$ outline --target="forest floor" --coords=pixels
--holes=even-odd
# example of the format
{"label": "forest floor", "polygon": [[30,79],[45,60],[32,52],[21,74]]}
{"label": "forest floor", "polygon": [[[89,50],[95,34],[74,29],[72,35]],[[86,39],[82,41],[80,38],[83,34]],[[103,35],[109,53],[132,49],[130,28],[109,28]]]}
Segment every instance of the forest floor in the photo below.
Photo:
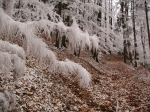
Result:
{"label": "forest floor", "polygon": [[92,77],[92,83],[90,89],[80,89],[76,81],[73,76],[69,76],[65,77],[60,74],[51,74],[46,70],[42,70],[41,67],[36,64],[34,59],[30,60],[27,60],[26,65],[26,70],[24,76],[22,77],[16,82],[13,81],[13,78],[11,72],[7,77],[2,73],[0,73],[1,77],[0,78],[0,84],[4,88],[14,93],[16,97],[16,101],[17,103],[13,111],[24,112],[68,112],[72,111],[73,112],[77,111],[84,112],[150,112],[150,70],[140,66],[135,69],[132,65],[123,63],[123,59],[121,56],[109,55],[111,56],[105,55],[102,56],[99,63],[95,62],[91,56],[88,52],[82,52],[81,57],[77,57],[65,49],[61,49],[59,50],[54,47],[50,48],[56,53],[59,60],[63,60],[67,58],[74,62],[79,63],[91,73]]}

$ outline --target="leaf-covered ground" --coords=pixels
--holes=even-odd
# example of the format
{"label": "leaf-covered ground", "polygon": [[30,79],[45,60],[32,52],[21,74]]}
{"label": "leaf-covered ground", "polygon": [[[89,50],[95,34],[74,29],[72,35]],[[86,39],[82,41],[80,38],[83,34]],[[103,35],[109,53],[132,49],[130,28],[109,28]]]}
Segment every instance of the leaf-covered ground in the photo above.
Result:
{"label": "leaf-covered ground", "polygon": [[78,85],[73,76],[65,77],[60,74],[51,74],[46,70],[42,70],[41,67],[36,64],[34,59],[30,60],[27,60],[26,65],[26,70],[24,76],[20,78],[18,82],[14,82],[13,78],[11,73],[6,76],[0,72],[1,77],[0,78],[0,85],[4,88],[15,94],[17,103],[14,111],[23,112],[55,112],[70,111],[93,112],[112,112],[116,111],[127,112],[150,112],[150,75],[149,70],[140,66],[136,69],[131,66],[133,65],[125,64],[123,62],[123,58],[118,56],[108,56],[104,55],[101,58],[99,63],[95,62],[92,58],[88,52],[83,52],[79,58],[72,55],[69,50],[63,49],[58,50],[53,47],[50,48],[56,53],[59,60],[63,60],[67,58],[75,62],[80,63],[84,67],[91,73],[92,77],[92,81],[91,88],[87,89],[80,89]]}

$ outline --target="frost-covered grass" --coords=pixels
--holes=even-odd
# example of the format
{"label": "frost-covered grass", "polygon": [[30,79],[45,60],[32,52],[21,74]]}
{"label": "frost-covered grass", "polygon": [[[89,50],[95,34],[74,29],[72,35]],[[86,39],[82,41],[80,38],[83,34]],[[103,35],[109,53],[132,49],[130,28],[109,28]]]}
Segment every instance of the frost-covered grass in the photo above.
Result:
{"label": "frost-covered grass", "polygon": [[9,53],[18,55],[21,59],[25,59],[25,52],[22,47],[17,46],[19,45],[13,44],[8,43],[10,42],[0,40],[0,51],[7,52]]}
{"label": "frost-covered grass", "polygon": [[17,79],[23,75],[25,66],[25,52],[22,47],[17,46],[19,45],[8,43],[10,42],[0,40],[0,69],[2,69],[5,74],[6,74],[11,71],[13,71],[14,75],[13,74],[15,80],[16,79]]}
{"label": "frost-covered grass", "polygon": [[90,73],[88,73],[86,69],[85,69],[80,65],[71,61],[67,59],[63,60],[65,61],[59,61],[58,64],[59,62],[58,67],[58,71],[61,73],[63,73],[63,75],[68,75],[72,74],[75,75],[77,80],[78,80],[80,87],[85,87],[86,88],[90,86],[91,81],[91,77]]}
{"label": "frost-covered grass", "polygon": [[25,60],[23,60],[15,54],[11,54],[7,52],[4,52],[0,51],[0,69],[6,74],[11,71],[13,71],[13,76],[15,80],[22,76],[24,72],[25,66]]}
{"label": "frost-covered grass", "polygon": [[[10,32],[9,35],[6,35],[7,39],[11,41],[13,38],[17,39],[15,38],[21,39],[24,45],[23,46],[26,50],[26,56],[36,58],[40,65],[46,64],[50,72],[57,72],[58,68],[59,67],[60,67],[59,70],[62,72],[66,72],[64,73],[69,74],[69,72],[74,73],[79,81],[80,88],[81,87],[88,87],[91,81],[90,73],[80,65],[78,64],[67,60],[63,62],[64,61],[59,61],[53,51],[52,52],[37,34],[36,34],[38,30],[36,29],[40,29],[40,26],[42,26],[42,28],[46,34],[50,34],[51,31],[49,31],[51,26],[53,30],[53,23],[59,29],[60,33],[64,32],[67,28],[59,23],[58,24],[56,23],[49,22],[46,24],[46,20],[36,21],[23,23],[16,21],[15,22],[12,18],[5,14],[3,10],[1,8],[0,11],[0,16],[4,18],[0,18],[0,24],[1,22],[0,30],[0,34],[7,34],[7,32]],[[6,52],[2,52],[1,54],[1,58],[0,60],[2,60],[5,58],[7,58],[7,62],[6,64],[4,60],[1,65],[1,69],[5,71],[9,71],[12,69],[13,69],[15,74],[14,76],[20,76],[21,72],[22,74],[24,69],[24,64],[17,56],[16,54],[10,54]],[[77,42],[78,40],[81,45],[82,43],[80,37],[76,37],[72,38],[71,36],[67,38],[77,39],[76,40]],[[16,36],[21,36],[19,37],[11,36],[12,34],[16,34],[14,33],[20,33],[20,34]],[[63,66],[67,66],[65,70]],[[14,68],[12,68],[12,65],[15,65]],[[9,47],[13,47],[15,46],[11,46]],[[40,24],[44,23],[43,24],[43,25]],[[74,40],[70,41],[73,42],[73,41]],[[19,59],[17,60],[16,60],[17,58]],[[8,65],[8,69],[7,67]]]}
{"label": "frost-covered grass", "polygon": [[15,99],[14,95],[9,92],[8,91],[3,89],[3,88],[0,87],[0,111],[3,112],[8,112],[8,110],[9,106],[13,106],[15,103]]}

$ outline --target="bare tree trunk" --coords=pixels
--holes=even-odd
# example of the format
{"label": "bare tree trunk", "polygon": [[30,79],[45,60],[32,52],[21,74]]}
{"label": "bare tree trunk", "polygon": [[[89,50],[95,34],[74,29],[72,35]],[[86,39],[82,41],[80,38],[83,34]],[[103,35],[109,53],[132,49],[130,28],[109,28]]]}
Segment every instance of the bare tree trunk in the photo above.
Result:
{"label": "bare tree trunk", "polygon": [[101,26],[101,24],[102,14],[100,10],[98,14],[97,20],[100,26]]}
{"label": "bare tree trunk", "polygon": [[131,64],[133,60],[132,58],[131,45],[130,41],[128,39],[127,43],[129,51],[129,56]]}
{"label": "bare tree trunk", "polygon": [[20,9],[21,1],[19,0],[18,3],[18,4],[17,8]]}
{"label": "bare tree trunk", "polygon": [[137,52],[136,49],[137,51],[137,46],[136,33],[135,24],[135,20],[134,7],[134,0],[132,0],[132,7],[131,5],[132,9],[132,18],[133,26],[134,40],[134,67],[137,67]]}
{"label": "bare tree trunk", "polygon": [[[60,41],[60,37],[59,32],[60,31],[56,30],[56,43],[55,45],[58,49],[59,47]],[[62,4],[62,2],[59,2],[58,5],[58,13],[61,17]]]}
{"label": "bare tree trunk", "polygon": [[149,42],[149,50],[150,48],[150,37],[149,26],[148,15],[147,4],[146,0],[145,1],[145,9],[146,17],[147,27],[147,31]]}
{"label": "bare tree trunk", "polygon": [[58,13],[61,17],[62,6],[62,2],[59,2],[58,7]]}
{"label": "bare tree trunk", "polygon": [[105,46],[107,46],[107,30],[106,32],[107,28],[107,20],[106,13],[107,9],[106,0],[105,2],[105,16],[104,14],[105,18],[104,16],[105,26],[104,25],[105,29],[105,33],[104,31],[105,35]]}
{"label": "bare tree trunk", "polygon": [[63,36],[62,37],[61,47],[66,47],[67,49],[66,44],[66,36],[65,35]]}
{"label": "bare tree trunk", "polygon": [[[129,12],[128,14],[129,10],[129,5],[128,7],[129,3],[126,3],[125,6],[125,17],[126,21],[125,19],[126,23],[126,34],[125,32],[126,36],[126,51],[124,51],[128,53],[126,54],[130,55],[128,56],[130,60],[131,64],[132,62],[132,58],[131,45],[129,38],[129,31],[128,22],[127,24],[128,20]],[[127,52],[127,47],[128,47],[128,51]]]}
{"label": "bare tree trunk", "polygon": [[93,58],[96,62],[100,62],[98,60],[98,51],[95,49],[93,53]]}
{"label": "bare tree trunk", "polygon": [[125,23],[125,16],[123,15],[125,15],[124,11],[124,7],[125,3],[123,2],[121,2],[121,6],[122,20],[122,25],[123,31],[123,35],[124,43],[123,41],[124,49],[124,63],[128,62],[127,61],[127,51],[126,47],[127,49],[127,44],[126,40],[125,36],[126,38],[125,30],[124,30],[126,26]]}
{"label": "bare tree trunk", "polygon": [[79,45],[78,57],[80,56],[81,51],[81,47]]}
{"label": "bare tree trunk", "polygon": [[144,61],[143,62],[143,66],[147,65],[146,64],[146,55],[145,42],[145,37],[143,35],[143,31],[142,22],[141,24],[141,29],[140,27],[141,35],[141,39],[143,50],[143,57]]}
{"label": "bare tree trunk", "polygon": [[76,50],[74,48],[74,55],[77,56]]}
{"label": "bare tree trunk", "polygon": [[56,44],[55,45],[58,49],[59,47],[59,40],[60,36],[59,38],[59,33],[60,32],[56,31]]}

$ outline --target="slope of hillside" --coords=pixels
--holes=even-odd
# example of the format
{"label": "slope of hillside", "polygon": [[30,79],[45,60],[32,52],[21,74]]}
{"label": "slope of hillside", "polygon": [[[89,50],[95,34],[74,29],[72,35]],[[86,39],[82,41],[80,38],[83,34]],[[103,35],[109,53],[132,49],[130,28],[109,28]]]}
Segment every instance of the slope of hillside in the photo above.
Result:
{"label": "slope of hillside", "polygon": [[[148,63],[149,52],[147,40],[146,23],[141,17],[135,11],[136,18],[135,23],[137,28],[134,31],[130,30],[133,26],[127,21],[129,15],[125,14],[125,21],[121,21],[123,16],[119,14],[113,14],[113,9],[110,8],[111,4],[106,2],[95,1],[95,3],[87,2],[79,0],[69,1],[55,0],[48,3],[44,3],[48,0],[0,0],[0,62],[0,112],[27,112],[57,112],[61,111],[94,112],[150,112],[150,70],[139,65],[136,69],[130,64],[123,63],[123,57],[115,55],[111,55],[99,54],[99,64],[92,57],[97,58],[99,51],[107,54],[112,53],[116,54],[123,51],[125,55],[128,50],[127,54],[132,52],[136,60],[136,55],[138,54],[139,61],[143,59],[143,54]],[[125,0],[115,5],[121,5],[121,9],[126,10],[129,8],[123,7],[123,3],[127,4]],[[135,4],[137,11],[144,12],[138,7],[146,5],[138,4],[139,0]],[[137,29],[137,43],[135,38],[132,37]],[[118,15],[117,22],[113,21],[114,15]],[[16,81],[13,80],[22,74],[24,73],[22,77]],[[77,57],[72,54],[79,55],[81,53],[81,57]],[[16,102],[15,107],[13,104],[16,98]],[[90,87],[85,89],[79,87]],[[107,9],[107,4],[109,5],[109,9]],[[65,61],[66,58],[71,61]],[[139,20],[141,25],[138,26]],[[134,15],[130,19],[134,19]],[[25,74],[24,71],[24,65],[25,67]],[[18,46],[13,44],[18,44]]]}
{"label": "slope of hillside", "polygon": [[87,89],[80,89],[78,85],[73,76],[64,77],[62,74],[50,74],[46,69],[42,70],[39,66],[35,64],[35,59],[27,60],[26,72],[22,78],[20,78],[18,82],[14,82],[11,72],[7,77],[1,72],[0,85],[4,88],[15,94],[17,103],[16,102],[16,107],[9,109],[13,111],[24,112],[46,112],[44,111],[51,112],[68,111],[97,112],[103,112],[126,111],[137,112],[142,111],[146,112],[150,111],[150,75],[149,70],[142,67],[140,67],[137,69],[133,68],[132,65],[124,64],[122,58],[115,56],[104,56],[100,59],[100,63],[95,62],[90,56],[89,52],[83,52],[81,57],[75,57],[74,55],[70,54],[68,50],[64,49],[59,50],[51,46],[51,48],[58,56],[59,60],[63,60],[66,58],[73,60],[75,62],[79,63],[89,71],[92,75],[92,79],[91,88]]}

